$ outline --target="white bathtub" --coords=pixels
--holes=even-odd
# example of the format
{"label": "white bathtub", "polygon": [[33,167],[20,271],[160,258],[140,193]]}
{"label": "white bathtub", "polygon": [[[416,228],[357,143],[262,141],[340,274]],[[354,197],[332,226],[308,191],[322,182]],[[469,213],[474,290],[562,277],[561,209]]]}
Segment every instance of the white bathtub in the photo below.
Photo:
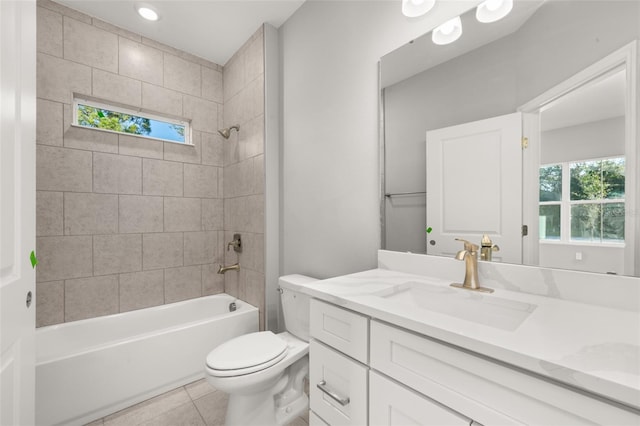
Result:
{"label": "white bathtub", "polygon": [[[204,364],[207,353],[228,339],[258,330],[258,309],[225,293],[201,298],[129,312],[39,328],[36,333],[36,424],[41,425],[75,425],[84,424],[164,392],[204,377]],[[236,300],[237,310],[229,313],[229,304]]]}

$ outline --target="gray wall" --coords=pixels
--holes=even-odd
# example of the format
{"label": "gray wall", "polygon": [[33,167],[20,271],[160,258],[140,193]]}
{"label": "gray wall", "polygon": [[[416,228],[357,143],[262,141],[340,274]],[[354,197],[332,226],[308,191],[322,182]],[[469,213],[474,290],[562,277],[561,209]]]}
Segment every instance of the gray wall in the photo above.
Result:
{"label": "gray wall", "polygon": [[[475,50],[385,89],[385,135],[387,155],[387,192],[425,191],[425,133],[429,130],[514,112],[518,107],[629,42],[640,37],[640,3],[624,1],[585,1],[576,6],[576,2],[546,2],[516,33]],[[412,208],[387,202],[387,249],[426,252],[424,233],[425,203],[414,199]],[[396,234],[404,238],[394,238]]]}
{"label": "gray wall", "polygon": [[282,161],[282,214],[283,273],[301,273],[322,278],[376,267],[376,252],[380,245],[378,112],[378,79],[377,64],[381,56],[433,28],[439,23],[477,5],[480,1],[438,2],[430,14],[420,19],[409,19],[402,16],[399,2],[357,1],[308,1],[280,28],[282,67],[283,156]]}
{"label": "gray wall", "polygon": [[[41,326],[137,309],[222,292],[224,288],[223,276],[216,274],[217,264],[222,262],[225,239],[223,231],[223,141],[216,131],[222,122],[223,104],[222,67],[115,27],[49,1],[38,1],[37,113],[37,252],[40,263],[37,268],[37,325]],[[70,126],[72,92],[190,119],[194,130],[194,147]]]}

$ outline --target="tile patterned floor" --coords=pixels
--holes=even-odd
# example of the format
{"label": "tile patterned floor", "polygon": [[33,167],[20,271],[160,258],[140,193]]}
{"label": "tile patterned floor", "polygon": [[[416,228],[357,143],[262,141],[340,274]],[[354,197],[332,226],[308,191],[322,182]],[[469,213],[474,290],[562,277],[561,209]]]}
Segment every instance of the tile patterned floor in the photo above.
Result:
{"label": "tile patterned floor", "polygon": [[[225,393],[217,390],[210,385],[203,379],[173,390],[90,423],[86,426],[214,426],[223,425],[224,421],[228,397]],[[308,415],[297,418],[287,426],[308,426]]]}

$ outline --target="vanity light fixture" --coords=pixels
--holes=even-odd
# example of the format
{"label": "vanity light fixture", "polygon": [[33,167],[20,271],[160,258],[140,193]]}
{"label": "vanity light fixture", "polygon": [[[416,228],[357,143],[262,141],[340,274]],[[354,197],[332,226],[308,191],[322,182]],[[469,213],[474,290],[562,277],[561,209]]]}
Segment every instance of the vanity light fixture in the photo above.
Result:
{"label": "vanity light fixture", "polygon": [[152,8],[148,5],[144,4],[137,4],[136,9],[139,15],[143,18],[150,21],[156,21],[160,18],[159,17],[158,13]]}
{"label": "vanity light fixture", "polygon": [[485,23],[489,23],[497,21],[509,14],[513,7],[513,0],[486,0],[477,7],[476,12],[476,17],[479,22]]}
{"label": "vanity light fixture", "polygon": [[402,0],[402,13],[406,16],[412,18],[421,16],[425,14],[431,10],[434,6],[436,0]]}
{"label": "vanity light fixture", "polygon": [[448,21],[434,29],[432,33],[432,40],[435,44],[440,45],[445,45],[453,42],[457,40],[462,34],[462,24],[460,16],[458,16]]}

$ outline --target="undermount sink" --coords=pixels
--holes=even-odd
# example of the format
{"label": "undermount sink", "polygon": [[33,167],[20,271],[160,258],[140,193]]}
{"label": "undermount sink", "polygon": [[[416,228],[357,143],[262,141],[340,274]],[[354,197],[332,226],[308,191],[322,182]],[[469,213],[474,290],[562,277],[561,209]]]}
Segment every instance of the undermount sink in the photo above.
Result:
{"label": "undermount sink", "polygon": [[464,320],[510,331],[516,330],[529,315],[536,309],[537,305],[505,299],[491,295],[485,295],[461,289],[457,289],[446,286],[436,285],[418,282],[408,282],[375,295],[392,302],[443,314]]}

